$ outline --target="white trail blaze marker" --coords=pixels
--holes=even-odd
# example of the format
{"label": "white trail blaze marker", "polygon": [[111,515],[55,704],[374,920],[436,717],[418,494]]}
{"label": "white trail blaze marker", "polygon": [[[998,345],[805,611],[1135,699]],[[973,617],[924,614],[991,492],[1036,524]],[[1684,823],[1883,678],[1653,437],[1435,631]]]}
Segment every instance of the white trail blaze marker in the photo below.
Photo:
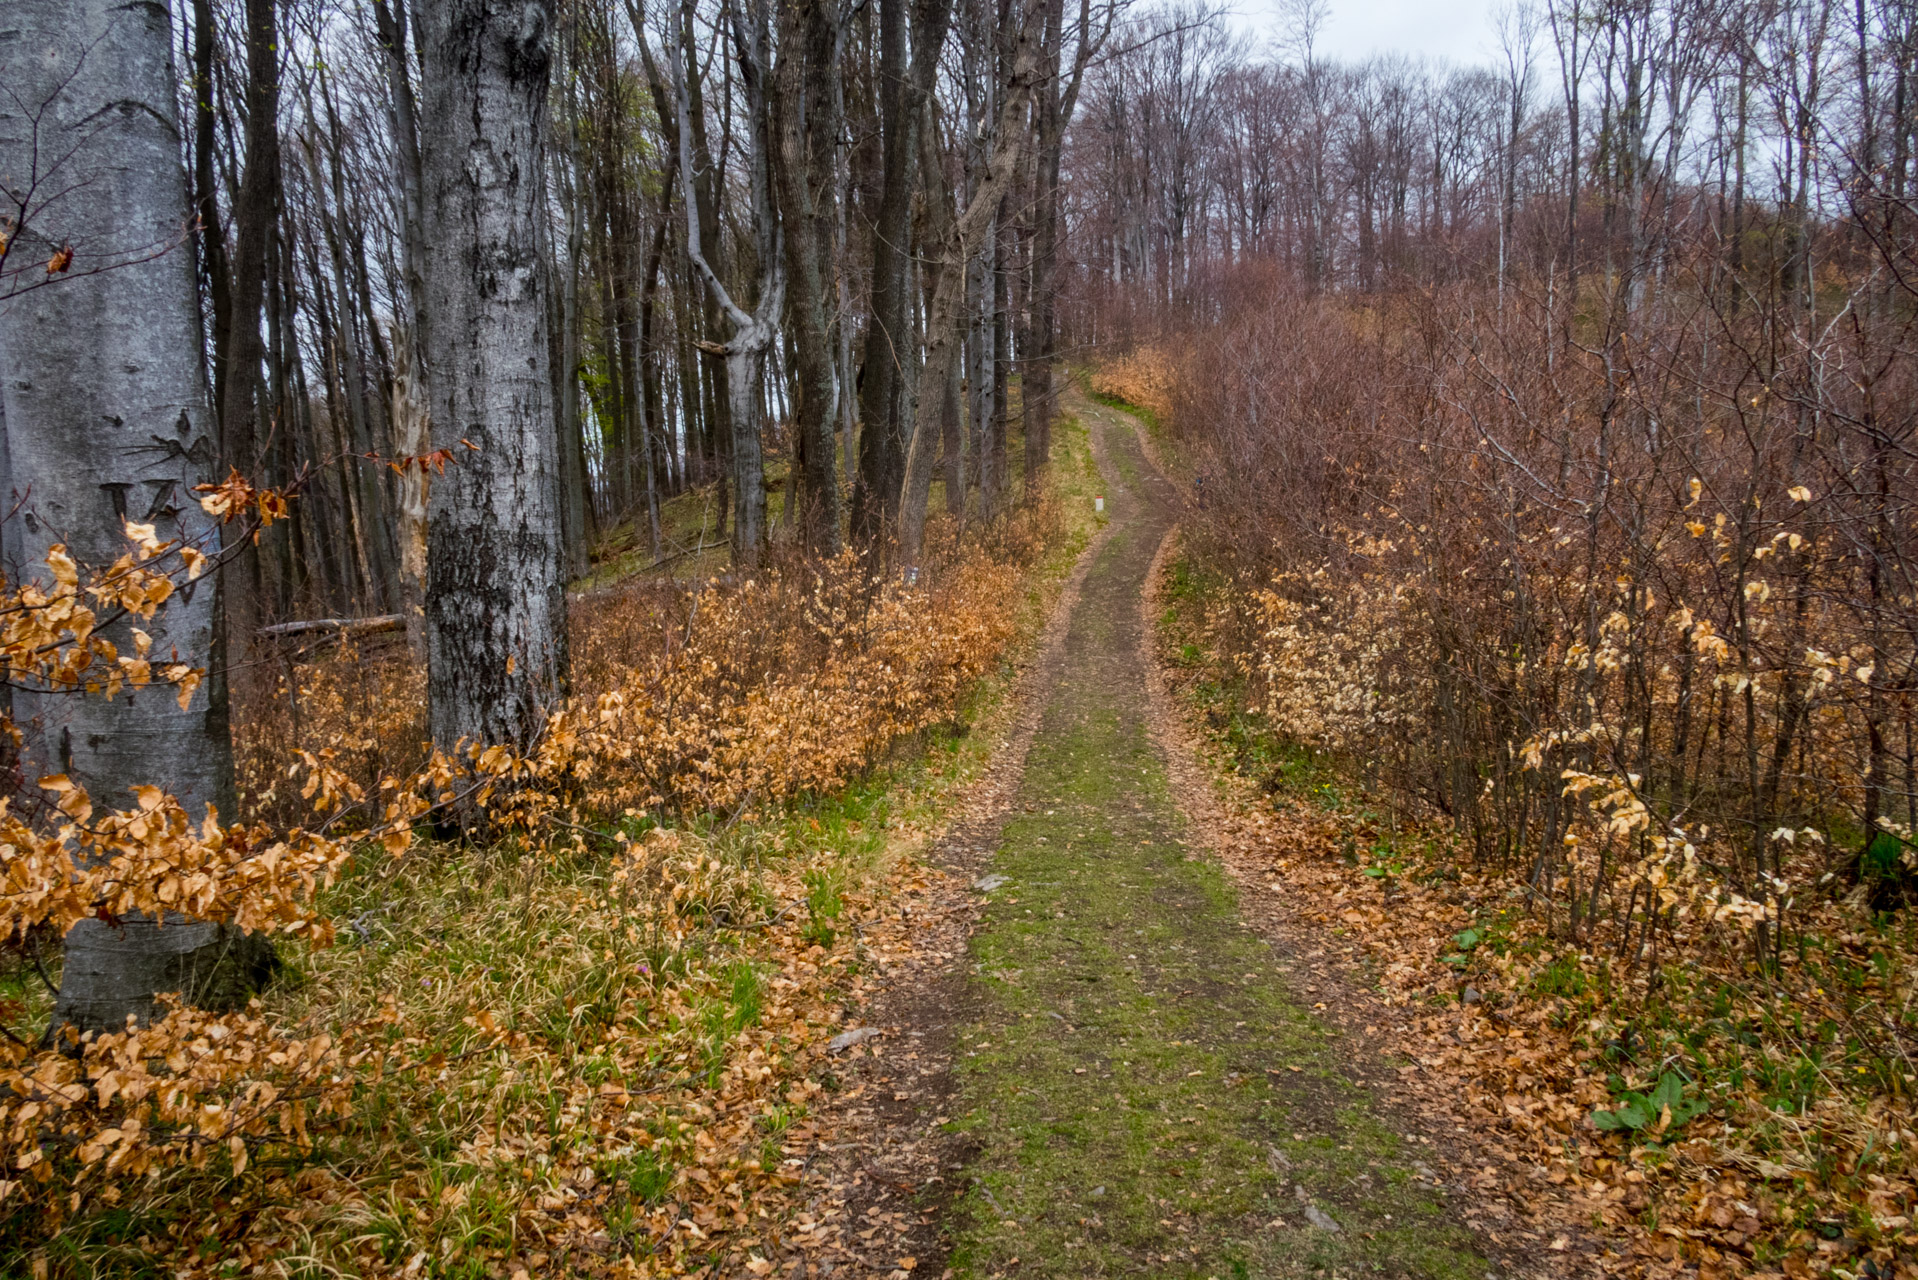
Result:
{"label": "white trail blaze marker", "polygon": [[1095,512],[1101,513],[1104,511],[1105,499],[1103,495],[1095,496]]}

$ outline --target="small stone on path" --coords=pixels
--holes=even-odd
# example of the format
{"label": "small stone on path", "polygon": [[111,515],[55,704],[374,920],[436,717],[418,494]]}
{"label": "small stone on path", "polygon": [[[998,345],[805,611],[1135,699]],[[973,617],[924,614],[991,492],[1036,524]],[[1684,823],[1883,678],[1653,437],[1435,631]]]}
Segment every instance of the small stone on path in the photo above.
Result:
{"label": "small stone on path", "polygon": [[879,1028],[867,1026],[856,1028],[841,1033],[828,1041],[827,1050],[831,1053],[842,1052],[880,1034]]}
{"label": "small stone on path", "polygon": [[1319,1208],[1312,1202],[1306,1189],[1303,1184],[1295,1184],[1295,1194],[1302,1207],[1303,1214],[1311,1225],[1332,1234],[1339,1234],[1342,1228],[1329,1214]]}

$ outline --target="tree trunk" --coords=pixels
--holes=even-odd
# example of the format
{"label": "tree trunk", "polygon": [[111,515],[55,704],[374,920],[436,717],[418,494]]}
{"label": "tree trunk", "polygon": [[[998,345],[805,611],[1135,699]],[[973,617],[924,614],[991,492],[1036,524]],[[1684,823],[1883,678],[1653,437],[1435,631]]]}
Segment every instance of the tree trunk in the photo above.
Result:
{"label": "tree trunk", "polygon": [[890,521],[889,504],[896,495],[898,460],[904,452],[899,396],[901,355],[907,341],[909,294],[906,272],[910,236],[912,177],[918,113],[907,109],[907,0],[878,0],[880,33],[878,79],[883,162],[881,193],[872,233],[872,282],[859,392],[861,429],[851,514],[853,539],[864,549],[882,546]]}
{"label": "tree trunk", "polygon": [[193,0],[194,41],[192,90],[196,106],[193,151],[193,205],[197,220],[196,234],[200,257],[200,266],[212,312],[212,357],[214,404],[217,411],[225,389],[226,351],[232,305],[224,235],[219,212],[219,189],[214,162],[217,116],[214,100],[213,66],[217,47],[212,0]]}
{"label": "tree trunk", "polygon": [[993,488],[988,505],[989,512],[995,516],[1007,510],[1011,492],[1009,436],[1009,384],[1012,360],[1010,301],[1010,259],[1011,221],[1003,200],[1000,214],[993,227],[994,242],[991,255],[990,296],[991,363],[994,373],[990,389],[991,395],[990,415],[987,427],[987,444]]}
{"label": "tree trunk", "polygon": [[[658,282],[671,209],[670,187],[677,169],[669,163],[665,194],[661,201],[660,217],[650,245],[642,277],[639,341],[642,404],[648,424],[654,483],[670,493],[675,491],[672,438],[674,420],[663,412],[660,391],[660,378],[653,355]],[[651,558],[657,564],[663,551],[657,494],[649,494],[649,529]]]}
{"label": "tree trunk", "polygon": [[[1055,408],[1053,382],[1055,351],[1054,271],[1057,253],[1059,213],[1059,180],[1064,132],[1071,107],[1061,75],[1063,35],[1063,0],[1044,0],[1043,80],[1036,98],[1036,193],[1031,266],[1030,341],[1023,381],[1022,411],[1026,430],[1026,492],[1029,498],[1038,493],[1050,456],[1050,431]],[[1090,30],[1082,34],[1082,41],[1091,41]],[[1076,94],[1077,76],[1070,89]]]}
{"label": "tree trunk", "polygon": [[[408,52],[409,20],[404,0],[373,0],[373,11],[387,79],[395,172],[401,196],[399,212],[401,263],[410,315],[394,323],[395,375],[392,396],[393,450],[404,457],[418,457],[430,451],[430,434],[417,330],[423,306],[422,200],[418,116]],[[397,478],[394,506],[396,555],[409,645],[421,658],[425,653],[422,617],[426,570],[428,474],[424,465],[414,465]]]}
{"label": "tree trunk", "polygon": [[992,411],[993,350],[991,338],[992,258],[997,239],[996,220],[988,226],[983,245],[968,265],[968,331],[966,365],[967,425],[969,445],[974,461],[971,479],[979,494],[979,516],[989,522],[993,517],[993,460],[989,444],[988,425]]}
{"label": "tree trunk", "polygon": [[[398,569],[405,592],[409,644],[423,657],[424,639],[415,609],[419,605],[425,581],[428,556],[428,512],[431,474],[425,462],[412,462],[398,478],[394,508]],[[390,412],[394,430],[394,450],[404,458],[419,459],[432,450],[426,396],[415,353],[418,339],[401,326],[394,327],[395,375],[392,386]]]}
{"label": "tree trunk", "polygon": [[909,64],[906,53],[908,0],[880,0],[880,121],[883,140],[882,190],[873,232],[872,292],[860,390],[861,436],[852,514],[854,539],[867,548],[881,544],[896,518],[909,449],[908,363],[917,359],[912,347],[911,219],[923,104],[931,88],[951,16],[951,0],[911,0],[912,56]]}
{"label": "tree trunk", "polygon": [[1031,16],[1041,11],[1035,5],[1016,36],[1007,91],[1000,105],[986,174],[964,212],[954,221],[942,180],[936,177],[936,144],[927,121],[923,145],[926,155],[922,166],[929,178],[942,183],[941,190],[928,193],[927,204],[934,217],[933,239],[942,252],[927,265],[935,274],[926,323],[926,358],[921,380],[927,392],[918,398],[901,497],[900,548],[904,564],[915,565],[922,553],[931,475],[945,406],[944,391],[959,353],[961,312],[966,292],[964,266],[974,246],[989,228],[1014,177],[1023,150],[1024,132],[1021,119],[1031,94],[1035,52]]}
{"label": "tree trunk", "polygon": [[780,51],[775,77],[780,162],[776,167],[790,288],[788,313],[797,391],[796,469],[802,480],[801,543],[810,552],[829,556],[837,552],[839,517],[834,438],[838,391],[833,345],[836,158],[841,125],[837,82],[842,18],[836,0],[793,0],[780,6]]}
{"label": "tree trunk", "polygon": [[[0,360],[13,487],[29,496],[8,552],[27,565],[41,562],[54,542],[83,564],[104,567],[125,552],[124,520],[151,521],[162,535],[207,550],[218,540],[191,487],[209,480],[217,454],[200,337],[167,10],[102,0],[15,0],[7,18],[25,52],[8,67],[8,94],[0,95],[0,182],[16,195],[58,158],[61,195],[27,210],[13,252],[42,256],[71,245],[77,263],[125,264],[91,276],[53,282],[0,303]],[[66,773],[93,795],[98,805],[127,805],[137,783],[164,787],[195,815],[227,799],[231,786],[231,749],[201,699],[183,710],[163,688],[121,694],[112,701],[79,695],[18,694],[17,715],[27,732],[25,776]],[[221,926],[127,917],[114,924],[90,919],[69,934],[54,1022],[83,1030],[117,1028],[156,1009],[156,994],[183,991],[190,1000],[241,1000],[271,949]],[[158,651],[194,664],[210,659],[215,593],[206,581],[186,585],[144,626]],[[109,629],[109,638],[128,647],[127,623]]]}
{"label": "tree trunk", "polygon": [[[265,390],[261,382],[261,366],[266,354],[261,332],[269,240],[277,230],[280,200],[279,95],[279,45],[275,0],[246,0],[247,100],[244,176],[232,208],[236,247],[232,263],[232,298],[227,339],[224,396],[219,413],[222,462],[257,483],[264,481],[262,448]],[[230,688],[246,692],[255,636],[260,624],[264,588],[260,547],[251,535],[241,534],[220,571],[225,633],[223,650]]]}
{"label": "tree trunk", "polygon": [[[584,240],[581,213],[581,194],[576,184],[562,189],[560,200],[566,212],[566,249],[563,267],[550,249],[542,255],[553,296],[549,296],[549,344],[553,362],[551,372],[559,442],[563,573],[568,578],[582,577],[589,569],[589,545],[593,532],[593,515],[579,404],[578,366],[581,319],[579,308],[580,259]],[[554,286],[550,281],[563,270],[563,278]]]}
{"label": "tree trunk", "polygon": [[958,345],[944,386],[940,412],[940,461],[939,472],[945,492],[945,508],[948,514],[963,522],[966,506],[963,454],[962,370],[964,362],[964,303],[962,299],[954,340]]}
{"label": "tree trunk", "polygon": [[[724,191],[723,176],[712,155],[707,129],[702,80],[699,74],[695,41],[696,0],[681,0],[679,46],[687,99],[687,127],[679,143],[682,175],[690,178],[689,216],[696,212],[705,259],[716,275],[727,271],[721,227],[721,202]],[[719,481],[718,532],[724,536],[731,507],[732,439],[731,407],[736,401],[727,385],[728,365],[722,360],[700,360],[698,369],[703,393],[703,410],[712,466]],[[717,299],[694,283],[700,321],[698,337],[714,342],[721,341],[727,316]]]}
{"label": "tree trunk", "polygon": [[425,319],[422,343],[436,444],[457,451],[454,463],[434,482],[430,500],[427,611],[429,718],[435,746],[450,750],[461,742],[527,744],[564,688],[567,668],[567,625],[559,540],[559,468],[539,253],[540,181],[553,11],[551,0],[530,0],[507,11],[480,0],[448,0],[422,10],[423,118],[437,122],[422,140]]}
{"label": "tree trunk", "polygon": [[[723,356],[731,433],[731,467],[735,504],[731,549],[734,569],[749,573],[757,570],[767,542],[765,486],[761,429],[763,363],[776,333],[776,321],[783,308],[784,280],[782,236],[772,197],[772,140],[767,78],[770,56],[764,4],[755,2],[746,17],[731,14],[745,97],[751,148],[749,163],[752,224],[758,268],[758,297],[750,314],[736,302],[703,252],[704,239],[691,166],[681,164],[682,193],[687,215],[687,253],[706,288],[707,296],[735,326],[727,344],[708,344]],[[689,69],[676,50],[673,67],[681,157],[696,155]]]}

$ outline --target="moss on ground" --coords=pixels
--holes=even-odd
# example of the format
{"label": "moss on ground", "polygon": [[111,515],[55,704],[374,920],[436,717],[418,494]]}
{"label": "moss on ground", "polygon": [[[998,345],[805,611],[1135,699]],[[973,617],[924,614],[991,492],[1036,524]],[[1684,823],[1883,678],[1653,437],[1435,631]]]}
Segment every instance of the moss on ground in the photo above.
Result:
{"label": "moss on ground", "polygon": [[1322,1275],[1485,1276],[1487,1268],[1407,1144],[1345,1072],[1334,1035],[1276,973],[1271,949],[1242,922],[1233,890],[1216,864],[1193,854],[1149,725],[1136,596],[1167,520],[1128,428],[1107,431],[1118,526],[1091,568],[1066,641],[1065,663],[1029,756],[1018,813],[1006,826],[993,870],[1004,876],[973,944],[979,1017],[954,1046],[963,1099],[952,1122],[977,1152],[953,1226],[955,1270],[969,1275],[1253,1277]]}

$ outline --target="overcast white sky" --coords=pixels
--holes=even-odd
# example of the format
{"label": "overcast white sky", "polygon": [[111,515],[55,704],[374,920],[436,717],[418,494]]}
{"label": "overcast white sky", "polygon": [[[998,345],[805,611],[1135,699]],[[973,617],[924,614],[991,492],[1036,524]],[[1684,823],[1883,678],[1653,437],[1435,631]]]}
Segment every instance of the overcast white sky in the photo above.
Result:
{"label": "overcast white sky", "polygon": [[[1493,20],[1494,0],[1331,0],[1330,17],[1320,41],[1324,56],[1342,61],[1359,61],[1375,53],[1400,52],[1464,63],[1488,61],[1497,46]],[[1260,41],[1278,35],[1283,28],[1279,6],[1271,0],[1237,0],[1233,6],[1241,28]]]}

